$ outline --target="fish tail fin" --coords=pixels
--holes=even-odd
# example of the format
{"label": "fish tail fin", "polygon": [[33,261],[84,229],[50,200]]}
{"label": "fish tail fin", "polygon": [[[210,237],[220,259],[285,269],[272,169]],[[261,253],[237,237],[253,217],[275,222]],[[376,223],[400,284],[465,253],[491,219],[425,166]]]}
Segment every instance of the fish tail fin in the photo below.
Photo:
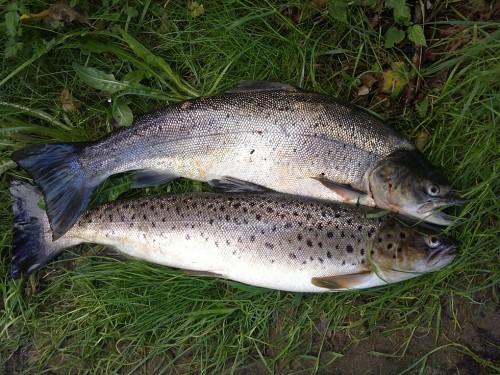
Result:
{"label": "fish tail fin", "polygon": [[45,212],[40,205],[43,201],[42,193],[34,187],[21,181],[14,180],[10,184],[10,190],[12,202],[13,218],[13,233],[12,256],[10,274],[11,278],[16,279],[22,276],[26,276],[38,269],[61,252],[67,245],[61,242],[57,243],[52,241],[52,232],[50,228],[47,216]]}
{"label": "fish tail fin", "polygon": [[31,176],[38,187],[42,190],[45,200],[47,214],[53,233],[54,240],[66,233],[73,225],[89,203],[92,194],[101,181],[97,181],[88,176],[79,159],[79,155],[82,148],[87,145],[87,141],[78,143],[61,143],[36,145],[14,152],[11,158]]}

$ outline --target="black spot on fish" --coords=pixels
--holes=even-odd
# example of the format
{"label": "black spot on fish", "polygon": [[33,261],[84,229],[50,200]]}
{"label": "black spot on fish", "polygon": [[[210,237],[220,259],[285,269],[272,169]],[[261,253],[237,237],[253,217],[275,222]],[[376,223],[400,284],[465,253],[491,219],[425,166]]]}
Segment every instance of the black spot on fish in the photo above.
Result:
{"label": "black spot on fish", "polygon": [[210,219],[209,222],[210,225],[213,225],[214,221],[214,219]]}
{"label": "black spot on fish", "polygon": [[225,217],[226,221],[230,221],[230,219],[231,219],[229,214],[226,214]]}
{"label": "black spot on fish", "polygon": [[397,252],[401,253],[402,252],[402,248],[398,247]]}
{"label": "black spot on fish", "polygon": [[293,216],[298,216],[299,215],[297,211],[293,211],[292,215],[293,213]]}
{"label": "black spot on fish", "polygon": [[318,230],[322,230],[323,228],[323,224],[322,223],[318,223],[317,228]]}
{"label": "black spot on fish", "polygon": [[250,152],[250,154],[253,154],[255,151],[253,148]]}
{"label": "black spot on fish", "polygon": [[392,243],[388,243],[387,245],[387,249],[391,249],[393,246],[393,244]]}
{"label": "black spot on fish", "polygon": [[371,238],[375,231],[375,228],[373,227],[371,227],[368,232],[368,237]]}
{"label": "black spot on fish", "polygon": [[181,208],[180,207],[176,207],[175,210],[177,214],[180,214],[181,210]]}
{"label": "black spot on fish", "polygon": [[289,253],[289,257],[292,259],[296,259],[297,257],[295,253]]}
{"label": "black spot on fish", "polygon": [[323,243],[322,242],[318,242],[318,247],[321,248],[323,247]]}
{"label": "black spot on fish", "polygon": [[313,261],[314,259],[315,258],[311,256],[309,257],[310,261]]}
{"label": "black spot on fish", "polygon": [[264,244],[266,248],[273,249],[274,247],[275,246],[271,243],[267,242]]}
{"label": "black spot on fish", "polygon": [[346,249],[348,253],[352,253],[353,251],[353,247],[351,245],[347,245],[346,248]]}
{"label": "black spot on fish", "polygon": [[406,237],[405,233],[401,232],[400,231],[399,236],[402,240],[403,239]]}
{"label": "black spot on fish", "polygon": [[319,257],[318,260],[321,264],[322,263],[324,262],[323,258]]}
{"label": "black spot on fish", "polygon": [[305,259],[302,263],[302,265],[306,265],[307,263],[307,262]]}
{"label": "black spot on fish", "polygon": [[348,225],[351,225],[353,221],[353,220],[349,218],[350,219],[346,219],[348,220],[346,221]]}
{"label": "black spot on fish", "polygon": [[339,245],[336,245],[335,248],[336,249],[338,250],[339,249]]}
{"label": "black spot on fish", "polygon": [[236,251],[233,251],[232,254],[235,255],[236,255]]}
{"label": "black spot on fish", "polygon": [[190,240],[190,235],[188,234],[186,234],[185,238],[186,240]]}
{"label": "black spot on fish", "polygon": [[341,216],[341,214],[339,213],[335,213],[335,218],[340,218]]}
{"label": "black spot on fish", "polygon": [[344,238],[345,236],[345,235],[344,231],[341,231],[341,237]]}
{"label": "black spot on fish", "polygon": [[330,251],[326,251],[328,252],[326,254],[328,258],[332,258],[332,255]]}
{"label": "black spot on fish", "polygon": [[375,253],[372,249],[370,253],[372,255]]}
{"label": "black spot on fish", "polygon": [[255,236],[253,235],[250,236],[250,241],[253,242],[255,241]]}
{"label": "black spot on fish", "polygon": [[242,243],[243,242],[242,237],[238,237],[237,241],[239,242],[237,243]]}
{"label": "black spot on fish", "polygon": [[111,213],[108,217],[109,221],[112,222],[113,222],[113,216]]}
{"label": "black spot on fish", "polygon": [[334,236],[333,232],[329,231],[328,233],[327,231],[327,236],[328,238],[332,238]]}
{"label": "black spot on fish", "polygon": [[270,213],[274,212],[274,211],[272,207],[267,207],[267,209],[266,209],[268,213]]}
{"label": "black spot on fish", "polygon": [[156,228],[156,224],[153,222],[151,222],[151,226],[154,228]]}
{"label": "black spot on fish", "polygon": [[232,206],[236,209],[240,208],[241,204],[242,203],[238,202],[236,203]]}
{"label": "black spot on fish", "polygon": [[143,214],[143,219],[146,220],[147,220],[147,215],[145,214]]}
{"label": "black spot on fish", "polygon": [[164,216],[162,219],[162,222],[166,222],[166,218]]}
{"label": "black spot on fish", "polygon": [[361,248],[360,251],[361,256],[364,256],[365,254],[365,249],[363,248]]}
{"label": "black spot on fish", "polygon": [[247,213],[248,212],[248,208],[247,207],[243,207],[243,209],[242,209],[244,213]]}
{"label": "black spot on fish", "polygon": [[381,237],[380,238],[379,236],[378,241],[380,244],[383,240],[383,238]]}
{"label": "black spot on fish", "polygon": [[255,217],[257,221],[260,221],[262,217],[260,214],[257,214]]}
{"label": "black spot on fish", "polygon": [[344,259],[342,262],[342,266],[344,266],[346,263]]}
{"label": "black spot on fish", "polygon": [[306,243],[308,247],[312,247],[313,245],[312,241],[308,239],[306,242]]}
{"label": "black spot on fish", "polygon": [[298,233],[297,238],[300,242],[301,241],[303,237],[301,236],[303,235],[299,234]]}
{"label": "black spot on fish", "polygon": [[360,231],[361,232],[363,228],[360,224],[358,227],[358,231]]}
{"label": "black spot on fish", "polygon": [[131,229],[134,225],[134,223],[130,223],[129,226]]}

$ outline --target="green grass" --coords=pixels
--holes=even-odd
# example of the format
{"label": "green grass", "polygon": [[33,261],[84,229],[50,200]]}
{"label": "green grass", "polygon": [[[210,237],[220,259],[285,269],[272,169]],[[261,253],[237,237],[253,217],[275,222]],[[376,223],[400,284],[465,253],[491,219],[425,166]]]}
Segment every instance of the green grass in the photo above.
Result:
{"label": "green grass", "polygon": [[[0,78],[0,246],[0,286],[3,299],[0,303],[0,354],[3,364],[23,352],[25,373],[221,373],[257,363],[261,372],[314,372],[344,355],[324,332],[344,333],[352,344],[374,335],[403,337],[396,352],[379,354],[405,356],[420,331],[435,335],[435,345],[420,356],[410,358],[408,367],[421,372],[435,352],[446,350],[469,356],[488,371],[499,371],[498,362],[446,338],[440,330],[445,308],[454,312],[487,296],[497,304],[500,275],[500,243],[498,234],[499,154],[500,31],[495,23],[467,21],[458,4],[449,3],[450,14],[424,26],[436,37],[427,43],[442,55],[417,73],[425,80],[447,71],[442,86],[423,90],[416,103],[405,105],[402,96],[393,99],[387,109],[371,97],[356,96],[363,72],[380,72],[396,62],[412,59],[399,49],[384,49],[383,28],[391,22],[390,13],[383,13],[380,27],[370,28],[371,7],[350,6],[347,24],[336,20],[325,10],[284,2],[223,1],[205,5],[205,14],[192,18],[186,2],[167,2],[164,7],[146,0],[132,12],[123,0],[103,2],[82,2],[95,29],[82,24],[40,23],[0,24],[0,44],[25,43],[16,56],[3,57]],[[448,231],[461,242],[460,254],[453,264],[439,272],[388,287],[328,295],[305,295],[265,290],[207,278],[189,277],[175,271],[138,262],[115,262],[98,256],[99,246],[83,246],[65,254],[25,281],[8,281],[12,224],[7,183],[11,178],[27,178],[8,158],[13,151],[33,143],[95,139],[112,130],[118,104],[137,115],[185,98],[224,91],[244,79],[267,79],[280,81],[348,99],[381,115],[413,141],[428,133],[423,153],[444,172],[470,202],[456,211],[463,221]],[[133,196],[145,191],[128,192],[128,178],[115,178],[104,185],[95,196],[94,205],[122,194]],[[164,186],[147,189],[147,193],[204,190],[208,187],[198,182],[176,181]],[[115,75],[110,84],[95,77],[83,81],[72,63]],[[80,111],[63,112],[59,98],[64,88],[71,90]],[[44,9],[45,2],[34,1],[25,3],[26,10],[37,13]],[[438,39],[437,33],[454,23],[460,31]],[[5,20],[15,14],[15,9],[4,9]]]}

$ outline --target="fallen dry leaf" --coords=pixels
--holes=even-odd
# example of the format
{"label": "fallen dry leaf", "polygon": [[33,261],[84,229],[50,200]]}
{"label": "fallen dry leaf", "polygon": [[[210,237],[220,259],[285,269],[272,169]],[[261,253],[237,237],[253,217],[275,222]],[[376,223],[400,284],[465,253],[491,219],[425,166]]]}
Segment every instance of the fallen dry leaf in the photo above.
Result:
{"label": "fallen dry leaf", "polygon": [[383,75],[383,79],[382,92],[397,95],[408,81],[406,75],[405,62],[394,62],[391,68],[384,70]]}
{"label": "fallen dry leaf", "polygon": [[429,137],[429,133],[426,131],[421,131],[417,136],[415,143],[416,148],[422,151],[424,149],[425,145],[426,144]]}
{"label": "fallen dry leaf", "polygon": [[61,109],[66,113],[70,112],[74,112],[78,111],[80,107],[79,103],[76,102],[70,91],[66,88],[64,88],[59,98],[60,102]]}
{"label": "fallen dry leaf", "polygon": [[65,23],[71,23],[75,21],[86,24],[92,26],[82,10],[78,7],[71,8],[69,4],[63,3],[55,3],[57,4],[52,4],[49,8],[39,13],[31,14],[25,14],[21,15],[20,19],[23,20],[33,19],[36,20],[54,20],[61,21]]}
{"label": "fallen dry leaf", "polygon": [[194,19],[195,18],[203,14],[204,12],[204,8],[203,4],[199,4],[198,2],[194,1],[195,2],[191,2],[188,7],[191,11],[191,15]]}

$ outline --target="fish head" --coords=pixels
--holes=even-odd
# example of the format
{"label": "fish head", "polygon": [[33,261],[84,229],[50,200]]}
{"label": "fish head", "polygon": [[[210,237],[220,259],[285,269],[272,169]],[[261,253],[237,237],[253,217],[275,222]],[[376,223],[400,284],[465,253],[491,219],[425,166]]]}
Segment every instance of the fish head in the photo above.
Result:
{"label": "fish head", "polygon": [[435,230],[427,225],[408,226],[393,217],[380,228],[377,236],[373,240],[370,255],[370,261],[375,267],[379,276],[388,282],[395,282],[411,278],[426,273],[435,271],[449,264],[456,256],[458,249],[456,242],[451,238]]}
{"label": "fish head", "polygon": [[443,207],[465,203],[460,198],[459,194],[451,189],[448,182],[444,176],[427,162],[420,152],[415,150],[411,151],[400,150],[393,153],[379,162],[369,175],[369,188],[377,207],[390,210],[416,219],[440,225],[448,225],[456,218],[438,210]]}

